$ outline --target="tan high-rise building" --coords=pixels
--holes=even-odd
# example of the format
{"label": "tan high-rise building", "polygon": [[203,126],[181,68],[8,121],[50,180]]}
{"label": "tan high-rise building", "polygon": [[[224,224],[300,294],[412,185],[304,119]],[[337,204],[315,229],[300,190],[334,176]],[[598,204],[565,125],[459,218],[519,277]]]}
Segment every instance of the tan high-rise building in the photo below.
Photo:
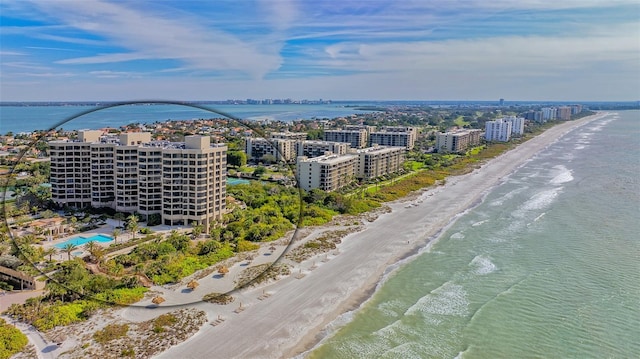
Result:
{"label": "tan high-rise building", "polygon": [[413,149],[417,136],[417,129],[413,127],[393,126],[385,126],[379,131],[369,133],[369,144],[372,146],[376,144],[383,146],[401,146],[409,150]]}
{"label": "tan high-rise building", "polygon": [[328,152],[335,154],[340,155],[346,154],[350,147],[349,143],[322,141],[307,140],[303,141],[297,141],[295,145],[296,151],[296,156],[317,157],[323,155]]}
{"label": "tan high-rise building", "polygon": [[325,191],[334,191],[354,181],[357,167],[358,156],[349,154],[343,155],[328,154],[319,157],[309,158],[302,156],[297,158],[297,171],[299,187],[308,191],[312,189],[318,188]]}
{"label": "tan high-rise building", "polygon": [[282,139],[298,141],[306,140],[307,138],[307,133],[305,132],[273,132],[275,133],[271,133],[270,138],[275,139]]}
{"label": "tan high-rise building", "polygon": [[349,143],[352,148],[363,148],[367,146],[368,140],[368,133],[366,129],[352,130],[324,130],[324,141],[337,142],[342,142]]}
{"label": "tan high-rise building", "polygon": [[572,108],[568,106],[557,107],[557,118],[561,120],[570,120],[571,118],[572,112]]}
{"label": "tan high-rise building", "polygon": [[351,152],[358,155],[358,164],[356,174],[357,178],[370,179],[397,172],[401,169],[404,162],[406,149],[404,147],[392,146],[374,146],[369,148],[359,149]]}
{"label": "tan high-rise building", "polygon": [[478,145],[481,139],[482,131],[478,129],[473,129],[469,130],[462,130],[453,132],[439,133],[436,136],[436,150],[439,152],[460,152],[465,150],[471,146]]}
{"label": "tan high-rise building", "polygon": [[208,230],[210,222],[220,218],[226,207],[226,144],[211,145],[209,136],[185,136],[185,142],[151,141],[150,133],[128,133],[117,136],[101,136],[93,131],[79,131],[78,141],[50,141],[52,198],[57,205],[84,208],[89,206],[112,208],[120,212],[139,213],[144,216],[159,214],[164,225],[189,225],[195,223]]}

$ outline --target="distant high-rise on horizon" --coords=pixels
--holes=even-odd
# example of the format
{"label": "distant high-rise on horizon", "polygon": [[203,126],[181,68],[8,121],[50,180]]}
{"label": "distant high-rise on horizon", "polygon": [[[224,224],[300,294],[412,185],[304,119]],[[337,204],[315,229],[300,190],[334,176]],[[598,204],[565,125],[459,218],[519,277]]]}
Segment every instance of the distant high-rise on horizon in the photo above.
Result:
{"label": "distant high-rise on horizon", "polygon": [[504,106],[504,99],[502,98],[500,98],[499,103],[500,106]]}

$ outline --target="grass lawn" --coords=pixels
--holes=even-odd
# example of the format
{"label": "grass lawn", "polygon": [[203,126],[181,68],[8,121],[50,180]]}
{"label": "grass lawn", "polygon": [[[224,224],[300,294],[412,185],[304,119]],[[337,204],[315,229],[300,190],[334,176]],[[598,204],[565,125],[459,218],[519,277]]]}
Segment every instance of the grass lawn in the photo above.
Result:
{"label": "grass lawn", "polygon": [[462,127],[470,124],[470,122],[464,121],[463,116],[459,116],[454,120],[454,124],[456,124],[458,126]]}

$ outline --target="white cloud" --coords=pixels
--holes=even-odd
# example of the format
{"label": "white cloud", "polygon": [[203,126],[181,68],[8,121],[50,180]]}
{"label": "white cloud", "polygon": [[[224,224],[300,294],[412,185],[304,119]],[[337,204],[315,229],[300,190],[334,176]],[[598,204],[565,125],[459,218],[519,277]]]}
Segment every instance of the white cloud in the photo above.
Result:
{"label": "white cloud", "polygon": [[277,53],[279,49],[270,47],[276,45],[244,42],[232,35],[221,31],[205,27],[193,22],[193,18],[188,19],[176,18],[163,18],[148,10],[142,10],[126,7],[120,3],[108,3],[98,0],[88,0],[79,2],[35,2],[37,6],[47,13],[60,19],[70,26],[104,38],[113,45],[131,51],[126,53],[105,54],[94,56],[64,59],[58,62],[62,64],[90,64],[152,59],[172,59],[181,61],[190,68],[205,70],[232,70],[241,71],[259,77],[277,69],[281,65],[281,60]]}
{"label": "white cloud", "polygon": [[326,56],[318,61],[300,62],[304,64],[320,65],[326,68],[364,72],[374,72],[385,71],[397,73],[414,72],[419,76],[420,71],[427,73],[433,71],[452,71],[466,73],[482,71],[498,75],[523,76],[541,73],[555,73],[569,69],[580,69],[595,63],[605,62],[615,67],[630,62],[640,63],[640,44],[633,24],[626,24],[614,28],[610,27],[605,31],[597,31],[581,36],[507,36],[477,39],[462,39],[458,40],[372,43],[358,43],[352,42],[333,44],[325,48]]}

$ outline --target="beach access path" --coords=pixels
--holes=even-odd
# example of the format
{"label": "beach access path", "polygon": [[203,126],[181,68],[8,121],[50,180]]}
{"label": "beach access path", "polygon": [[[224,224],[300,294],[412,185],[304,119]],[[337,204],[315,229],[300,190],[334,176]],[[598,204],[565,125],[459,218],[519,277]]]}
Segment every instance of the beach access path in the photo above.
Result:
{"label": "beach access path", "polygon": [[[162,353],[158,358],[272,358],[293,357],[311,348],[317,343],[324,328],[342,314],[355,309],[372,294],[383,275],[396,263],[429,244],[461,214],[481,201],[484,195],[516,169],[569,131],[606,115],[600,114],[559,124],[513,149],[491,160],[472,172],[461,176],[447,178],[445,185],[430,188],[408,204],[407,199],[390,204],[392,211],[365,225],[365,229],[347,236],[339,246],[339,252],[331,252],[326,261],[312,259],[316,268],[312,270],[312,260],[307,260],[292,270],[292,275],[269,285],[257,288],[244,289],[234,294],[243,304],[243,310],[236,313],[232,311],[238,303],[223,306],[201,303],[194,305],[207,312],[210,322],[221,314],[225,320],[219,326],[205,325],[194,336]],[[263,290],[271,294],[267,299],[257,300]],[[131,310],[127,313],[135,316],[135,311]]]}

